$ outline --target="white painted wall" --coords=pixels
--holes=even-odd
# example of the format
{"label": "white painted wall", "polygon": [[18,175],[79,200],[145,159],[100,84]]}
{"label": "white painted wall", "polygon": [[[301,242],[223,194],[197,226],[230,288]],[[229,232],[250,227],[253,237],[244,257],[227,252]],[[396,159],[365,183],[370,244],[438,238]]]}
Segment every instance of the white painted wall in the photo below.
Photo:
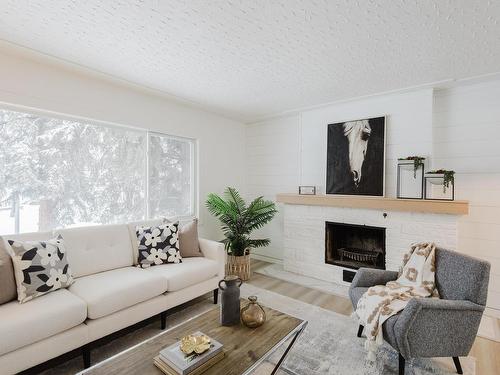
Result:
{"label": "white painted wall", "polygon": [[200,231],[202,235],[216,239],[220,239],[218,223],[208,213],[204,207],[204,201],[208,192],[221,192],[228,185],[243,189],[245,176],[242,166],[245,162],[244,124],[176,102],[153,92],[149,92],[125,83],[118,82],[74,66],[59,63],[35,54],[0,44],[0,103],[7,103],[64,114],[136,127],[170,134],[198,139],[198,172],[200,219]]}
{"label": "white painted wall", "polygon": [[[298,185],[317,185],[321,194],[325,192],[326,168],[326,124],[343,121],[387,114],[386,183],[386,196],[393,197],[396,191],[396,158],[415,154],[429,156],[429,168],[443,168],[456,170],[456,198],[470,201],[470,214],[459,219],[458,230],[458,251],[491,261],[492,267],[488,307],[500,310],[500,107],[497,102],[500,95],[500,80],[435,91],[429,89],[401,94],[387,95],[346,102],[300,112],[292,116],[274,119],[248,125],[246,131],[246,142],[248,173],[248,194],[253,195],[264,194],[272,200],[278,192],[296,192]],[[271,260],[281,261],[283,257],[283,219],[281,213],[278,219],[263,231],[274,241],[268,249],[256,250],[255,253]]]}

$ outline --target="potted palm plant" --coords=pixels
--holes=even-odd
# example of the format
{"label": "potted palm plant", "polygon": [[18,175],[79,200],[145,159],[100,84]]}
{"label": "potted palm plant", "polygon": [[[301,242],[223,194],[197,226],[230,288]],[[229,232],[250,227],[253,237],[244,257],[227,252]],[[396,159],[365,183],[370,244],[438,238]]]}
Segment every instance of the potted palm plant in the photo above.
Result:
{"label": "potted palm plant", "polygon": [[275,205],[272,201],[267,201],[262,197],[255,198],[248,206],[235,188],[227,187],[222,198],[211,192],[207,197],[206,205],[210,213],[219,219],[222,224],[222,230],[225,237],[222,241],[225,245],[226,250],[228,255],[226,263],[226,275],[237,275],[243,280],[248,280],[250,277],[250,250],[253,248],[263,247],[269,245],[271,239],[254,239],[250,238],[250,234],[255,230],[260,228],[272,220],[277,212]]}

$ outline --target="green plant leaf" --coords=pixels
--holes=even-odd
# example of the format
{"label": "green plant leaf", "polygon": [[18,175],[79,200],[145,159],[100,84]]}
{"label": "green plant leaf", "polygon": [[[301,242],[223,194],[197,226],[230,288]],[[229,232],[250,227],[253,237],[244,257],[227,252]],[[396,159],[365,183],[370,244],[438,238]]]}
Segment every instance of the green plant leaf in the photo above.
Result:
{"label": "green plant leaf", "polygon": [[270,239],[256,239],[252,240],[249,240],[249,247],[253,248],[264,247],[269,245],[270,243]]}

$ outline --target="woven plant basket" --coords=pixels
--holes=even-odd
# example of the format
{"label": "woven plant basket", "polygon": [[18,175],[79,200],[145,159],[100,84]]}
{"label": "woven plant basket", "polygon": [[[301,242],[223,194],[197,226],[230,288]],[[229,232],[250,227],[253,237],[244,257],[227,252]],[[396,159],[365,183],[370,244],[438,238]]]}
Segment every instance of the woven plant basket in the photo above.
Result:
{"label": "woven plant basket", "polygon": [[242,281],[246,281],[250,279],[251,272],[250,265],[250,255],[238,256],[228,255],[226,261],[226,275],[235,275],[239,277]]}

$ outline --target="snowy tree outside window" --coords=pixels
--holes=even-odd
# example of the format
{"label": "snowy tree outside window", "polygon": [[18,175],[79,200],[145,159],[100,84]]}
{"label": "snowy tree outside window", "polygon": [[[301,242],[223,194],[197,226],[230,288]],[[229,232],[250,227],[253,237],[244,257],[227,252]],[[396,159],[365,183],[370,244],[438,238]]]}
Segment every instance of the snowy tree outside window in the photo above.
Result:
{"label": "snowy tree outside window", "polygon": [[192,142],[187,142],[185,139],[175,138],[159,134],[149,133],[149,217],[170,216],[188,216],[193,212],[192,201],[192,169],[191,162],[193,159],[193,146]]}
{"label": "snowy tree outside window", "polygon": [[[145,219],[149,210],[149,217],[185,215],[191,215],[193,211],[192,185],[193,141],[154,133],[115,126],[98,125],[66,119],[50,118],[32,114],[0,109],[0,234],[39,231],[71,226],[128,222]],[[149,185],[149,195],[145,191]],[[149,159],[146,165],[149,149]]]}

